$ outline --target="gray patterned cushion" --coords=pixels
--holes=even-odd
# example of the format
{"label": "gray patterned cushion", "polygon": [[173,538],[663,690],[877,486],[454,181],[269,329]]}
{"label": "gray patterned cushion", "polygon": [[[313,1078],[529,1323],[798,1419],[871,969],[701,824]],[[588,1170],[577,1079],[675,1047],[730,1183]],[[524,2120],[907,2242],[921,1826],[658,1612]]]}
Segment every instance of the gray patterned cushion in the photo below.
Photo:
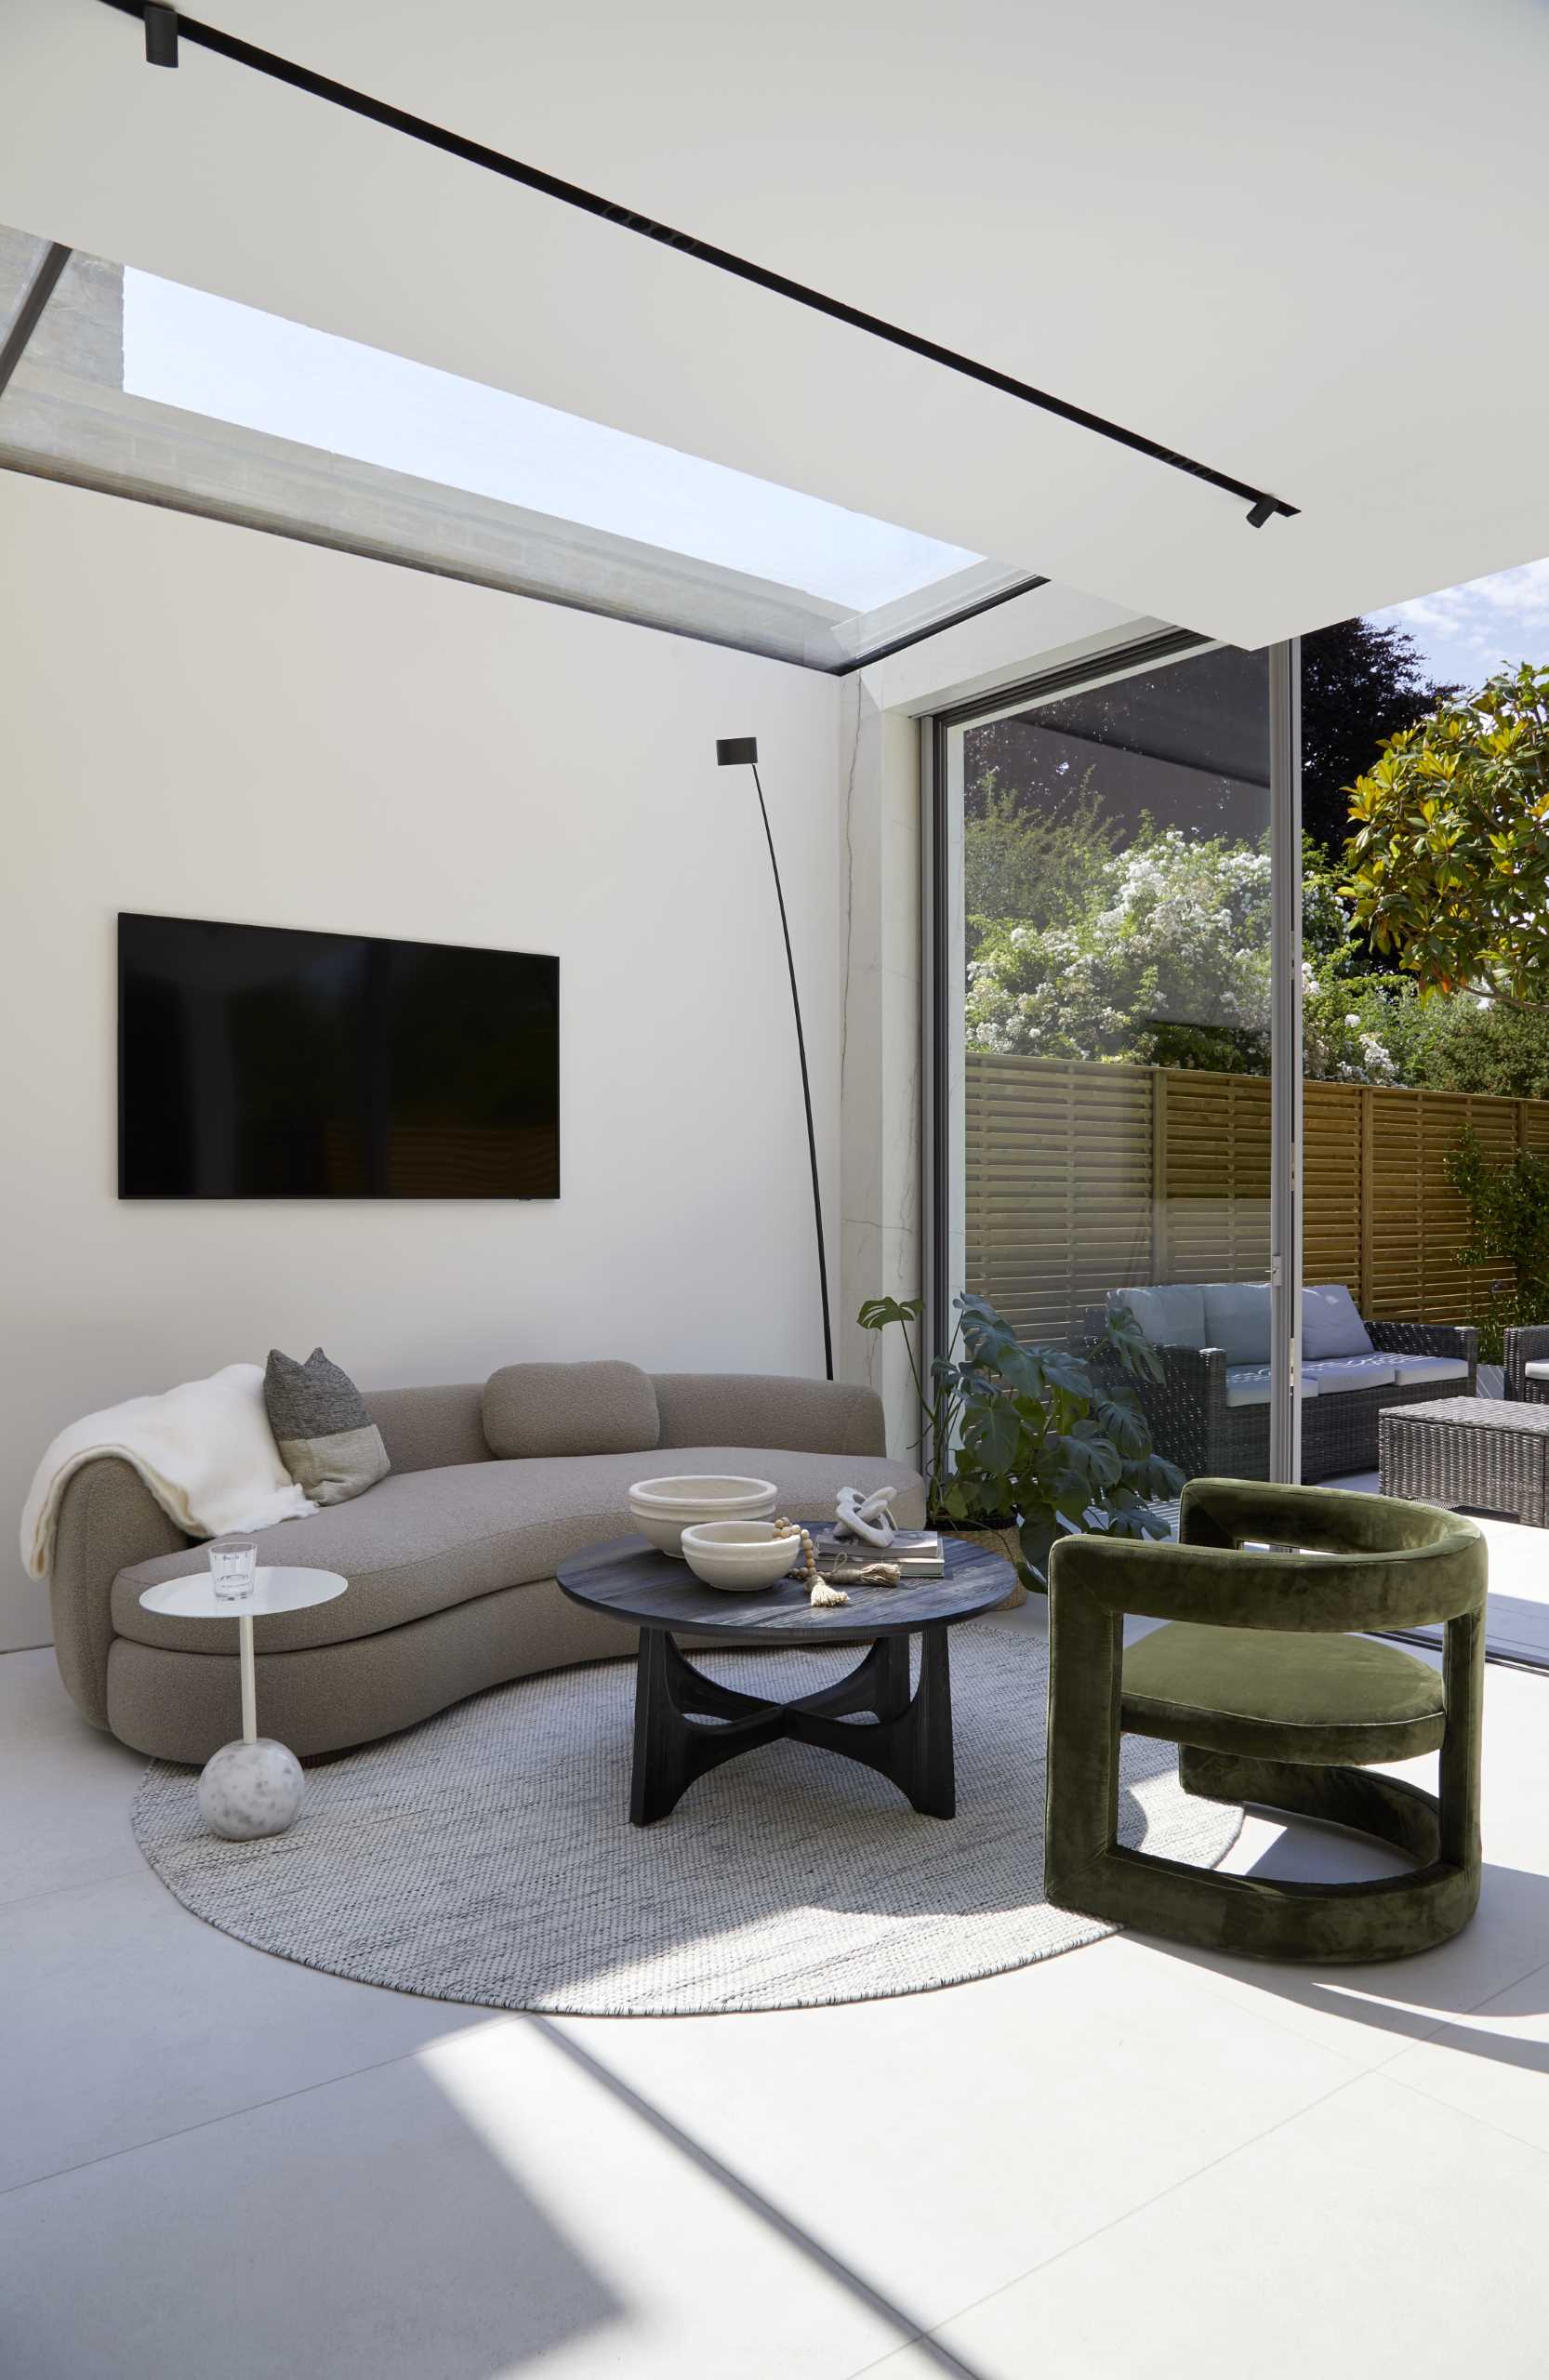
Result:
{"label": "gray patterned cushion", "polygon": [[354,1498],[386,1475],[391,1467],[381,1435],[352,1380],[317,1347],[303,1365],[276,1350],[270,1351],[264,1382],[266,1411],[283,1462],[305,1493],[320,1505],[337,1504]]}

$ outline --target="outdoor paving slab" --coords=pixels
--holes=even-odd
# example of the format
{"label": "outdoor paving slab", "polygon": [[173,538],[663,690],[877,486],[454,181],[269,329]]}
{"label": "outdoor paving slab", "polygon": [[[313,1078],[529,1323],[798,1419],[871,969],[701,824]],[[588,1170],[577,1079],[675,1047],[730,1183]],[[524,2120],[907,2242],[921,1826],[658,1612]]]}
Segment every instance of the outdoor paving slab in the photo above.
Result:
{"label": "outdoor paving slab", "polygon": [[930,2322],[1086,2236],[1343,2084],[1357,2069],[1245,2003],[1227,2007],[1185,1966],[1163,1967],[1117,1937],[1012,1974],[895,2001],[726,2019],[553,2019],[544,2025],[610,2087],[635,2093],[654,2117],[842,2245],[848,2261]]}
{"label": "outdoor paving slab", "polygon": [[1549,2153],[1549,1966],[1541,1968],[1404,2053],[1384,2070],[1388,2078]]}
{"label": "outdoor paving slab", "polygon": [[128,1823],[136,1789],[146,1765],[144,1759],[86,1725],[60,1684],[52,1648],[0,1655],[0,1805],[6,1819],[0,1833],[0,1905],[31,1894],[79,1885],[134,1871],[143,1866]]}
{"label": "outdoor paving slab", "polygon": [[839,2380],[907,2334],[829,2261],[806,2254],[759,2211],[675,2153],[523,2025],[504,2024],[16,2191],[6,2200],[0,2248],[7,2368],[32,2380],[495,2380],[540,2369],[545,2380]]}
{"label": "outdoor paving slab", "polygon": [[0,1954],[6,2048],[0,2145],[0,2190],[404,2054],[464,2024],[491,2022],[490,2012],[417,1999],[339,1979],[252,1950],[189,1915],[142,1864],[136,1874],[80,1889],[32,1897],[0,1909]]}
{"label": "outdoor paving slab", "polygon": [[[1484,1732],[1484,1871],[1479,1911],[1455,1939],[1415,1958],[1361,1966],[1293,1967],[1191,1950],[1132,1935],[1132,1941],[1168,1964],[1183,1962],[1233,2002],[1245,1998],[1284,2025],[1364,2067],[1376,2068],[1521,1980],[1543,1964],[1549,1923],[1549,1679],[1492,1665],[1487,1672]],[[1341,1831],[1251,1816],[1225,1867],[1278,1876],[1338,1878],[1382,1872],[1402,1864],[1377,1846]],[[1434,1787],[1434,1761],[1394,1765],[1389,1772]]]}
{"label": "outdoor paving slab", "polygon": [[1308,2373],[1361,2374],[1361,2380],[1414,2380],[1417,2374],[1487,2372],[1490,2380],[1540,2380],[1543,2370],[1542,2234],[1549,2218],[1549,2157],[1377,2075],[1365,2076],[1072,2251],[1046,2264],[865,2371],[866,2380],[1025,2380],[1039,2373],[1101,2380],[1307,2380]]}

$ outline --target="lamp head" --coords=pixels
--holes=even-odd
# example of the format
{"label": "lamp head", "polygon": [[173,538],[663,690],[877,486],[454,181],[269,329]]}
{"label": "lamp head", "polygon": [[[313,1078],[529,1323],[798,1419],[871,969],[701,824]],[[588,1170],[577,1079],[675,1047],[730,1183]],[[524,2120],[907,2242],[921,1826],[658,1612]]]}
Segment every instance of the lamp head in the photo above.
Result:
{"label": "lamp head", "polygon": [[723,766],[745,764],[755,765],[758,758],[757,738],[752,736],[717,739],[717,757],[719,765]]}

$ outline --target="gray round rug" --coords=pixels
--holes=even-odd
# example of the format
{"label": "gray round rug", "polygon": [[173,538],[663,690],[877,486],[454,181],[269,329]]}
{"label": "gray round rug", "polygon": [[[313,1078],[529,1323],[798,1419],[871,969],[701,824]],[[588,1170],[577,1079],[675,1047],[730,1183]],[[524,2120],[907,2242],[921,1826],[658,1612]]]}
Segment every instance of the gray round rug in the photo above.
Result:
{"label": "gray round rug", "polygon": [[[951,1823],[920,1816],[874,1771],[815,1749],[777,1742],[702,1778],[666,1821],[642,1831],[628,1823],[634,1667],[629,1660],[558,1672],[488,1692],[404,1734],[309,1766],[303,1814],[288,1834],[245,1844],[211,1838],[197,1814],[195,1771],[156,1762],[141,1783],[133,1823],[147,1860],[188,1910],[248,1944],[332,1974],[422,1995],[501,2008],[591,2015],[680,2015],[789,2008],[907,1994],[1009,1970],[1092,1941],[1115,1929],[1054,1909],[1042,1897],[1046,1642],[1022,1630],[971,1622],[952,1631],[959,1815]],[[1121,1775],[1120,1840],[1188,1863],[1213,1866],[1238,1836],[1241,1812],[1184,1794],[1171,1746],[1126,1737]],[[787,1651],[695,1655],[708,1673],[752,1693],[795,1696],[843,1673],[858,1653]]]}

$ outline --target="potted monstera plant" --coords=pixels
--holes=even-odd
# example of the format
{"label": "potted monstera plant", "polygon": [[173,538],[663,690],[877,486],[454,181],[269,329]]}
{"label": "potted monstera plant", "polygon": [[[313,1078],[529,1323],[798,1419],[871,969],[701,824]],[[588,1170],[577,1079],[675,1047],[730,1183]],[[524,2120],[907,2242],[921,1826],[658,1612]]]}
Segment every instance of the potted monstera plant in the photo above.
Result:
{"label": "potted monstera plant", "polygon": [[988,1301],[965,1293],[956,1299],[957,1319],[950,1346],[922,1379],[910,1336],[923,1311],[922,1300],[873,1299],[863,1304],[857,1320],[869,1330],[901,1328],[921,1414],[920,1460],[926,1478],[929,1525],[945,1532],[989,1540],[1013,1564],[1022,1586],[1046,1591],[1049,1557],[1060,1536],[1086,1531],[1145,1539],[1166,1538],[1171,1528],[1155,1505],[1180,1493],[1183,1474],[1156,1452],[1134,1382],[1161,1377],[1158,1353],[1127,1314],[1110,1316],[1105,1333],[1081,1355],[1056,1345],[1025,1345]]}

